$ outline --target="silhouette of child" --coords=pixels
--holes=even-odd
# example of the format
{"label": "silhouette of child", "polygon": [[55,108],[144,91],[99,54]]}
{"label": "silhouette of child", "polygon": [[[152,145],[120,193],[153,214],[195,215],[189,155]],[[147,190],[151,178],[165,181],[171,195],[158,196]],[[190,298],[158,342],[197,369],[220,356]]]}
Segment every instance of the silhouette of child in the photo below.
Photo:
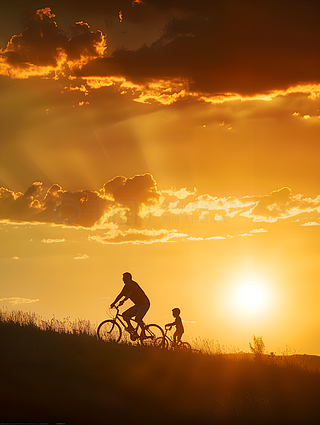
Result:
{"label": "silhouette of child", "polygon": [[184,328],[182,322],[182,318],[181,320],[180,313],[181,313],[179,308],[174,308],[172,311],[173,317],[175,317],[175,321],[171,323],[166,324],[165,327],[169,329],[170,331],[173,326],[177,327],[176,328],[176,330],[173,336],[173,344],[174,346],[178,344],[181,340],[181,338],[184,332]]}

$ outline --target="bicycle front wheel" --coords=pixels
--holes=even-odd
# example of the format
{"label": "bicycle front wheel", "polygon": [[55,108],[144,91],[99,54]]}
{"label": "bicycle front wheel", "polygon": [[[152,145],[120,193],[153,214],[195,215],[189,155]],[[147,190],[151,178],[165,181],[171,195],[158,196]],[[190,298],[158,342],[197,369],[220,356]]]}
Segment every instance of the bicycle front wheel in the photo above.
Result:
{"label": "bicycle front wheel", "polygon": [[145,327],[145,331],[146,337],[145,339],[140,339],[142,345],[155,345],[155,341],[160,338],[165,338],[164,336],[164,332],[161,327],[155,324],[150,324]]}
{"label": "bicycle front wheel", "polygon": [[169,342],[166,337],[158,337],[154,340],[154,344],[153,345],[159,348],[161,348],[168,349],[169,345]]}
{"label": "bicycle front wheel", "polygon": [[98,338],[105,341],[106,342],[119,342],[121,338],[122,332],[120,327],[118,323],[117,323],[113,320],[105,320],[98,326],[97,333]]}

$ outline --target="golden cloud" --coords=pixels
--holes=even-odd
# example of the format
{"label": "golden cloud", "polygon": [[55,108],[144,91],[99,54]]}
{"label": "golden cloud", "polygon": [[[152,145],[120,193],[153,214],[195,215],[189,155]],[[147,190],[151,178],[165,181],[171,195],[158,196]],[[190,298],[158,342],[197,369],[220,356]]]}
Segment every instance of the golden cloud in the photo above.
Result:
{"label": "golden cloud", "polygon": [[72,258],[75,260],[85,260],[89,258],[90,257],[86,254],[79,254],[76,256]]}
{"label": "golden cloud", "polygon": [[117,229],[116,230],[112,230],[107,233],[102,237],[97,235],[90,236],[87,238],[91,241],[95,241],[104,244],[126,244],[130,243],[135,244],[148,244],[170,242],[175,242],[171,240],[188,236],[187,234],[177,232],[176,228],[169,231],[170,230],[162,229],[149,229],[140,230],[134,229],[129,229],[126,231],[124,231]]}
{"label": "golden cloud", "polygon": [[253,208],[244,212],[240,213],[240,215],[248,218],[252,218],[254,222],[268,222],[272,223],[277,221],[280,219],[287,219],[301,214],[308,213],[319,212],[320,204],[320,198],[319,196],[313,199],[309,198],[304,198],[301,194],[297,195],[293,195],[291,189],[287,187],[282,188],[274,191],[269,195],[260,197],[260,199]]}
{"label": "golden cloud", "polygon": [[83,22],[77,22],[71,29],[73,35],[69,38],[59,31],[57,24],[54,20],[55,15],[51,11],[49,7],[46,8],[37,10],[35,14],[27,20],[27,27],[21,34],[13,36],[7,44],[6,48],[0,50],[0,75],[6,75],[12,78],[18,78],[22,79],[34,76],[38,76],[42,77],[52,75],[56,78],[63,73],[65,69],[72,71],[76,69],[80,69],[91,60],[98,57],[103,56],[106,49],[106,44],[105,37],[99,29],[96,33],[90,30],[90,26]]}
{"label": "golden cloud", "polygon": [[38,299],[31,299],[20,297],[10,297],[8,298],[0,298],[0,301],[4,301],[8,302],[13,305],[22,304],[27,304],[37,302],[40,300]]}
{"label": "golden cloud", "polygon": [[[299,216],[303,222],[317,221],[320,210],[320,195],[315,198],[307,198],[300,194],[294,195],[289,187],[284,187],[274,191],[267,195],[220,198],[207,194],[198,194],[196,189],[190,191],[185,188],[180,189],[158,190],[156,182],[150,173],[129,177],[119,176],[107,181],[100,190],[80,190],[73,192],[65,190],[57,183],[46,189],[41,182],[34,182],[25,193],[15,192],[5,188],[0,188],[0,217],[3,221],[29,223],[49,223],[60,226],[69,226],[108,231],[103,237],[96,238],[101,242],[110,243],[115,241],[139,240],[143,236],[144,240],[170,240],[173,234],[162,233],[163,229],[184,228],[190,224],[201,225],[205,224],[212,225],[231,223],[232,220],[271,223]],[[42,243],[58,243],[65,242],[64,238],[58,239],[42,239]],[[251,234],[267,232],[264,228],[250,228],[246,230]],[[156,234],[151,232],[161,232]]]}
{"label": "golden cloud", "polygon": [[61,243],[67,241],[63,238],[59,238],[61,239],[42,239],[41,242],[44,243],[48,244],[57,243]]}
{"label": "golden cloud", "polygon": [[[140,212],[147,204],[154,205],[159,201],[160,195],[157,189],[155,181],[149,173],[128,178],[121,176],[115,178],[107,182],[100,191],[81,190],[74,192],[64,190],[57,183],[46,189],[41,182],[34,182],[25,193],[17,192],[17,193],[5,188],[0,188],[0,219],[15,221],[47,223],[62,225],[89,227],[110,227],[113,222],[134,226],[140,226],[141,220]],[[47,243],[57,242],[57,240],[48,240],[42,240]]]}

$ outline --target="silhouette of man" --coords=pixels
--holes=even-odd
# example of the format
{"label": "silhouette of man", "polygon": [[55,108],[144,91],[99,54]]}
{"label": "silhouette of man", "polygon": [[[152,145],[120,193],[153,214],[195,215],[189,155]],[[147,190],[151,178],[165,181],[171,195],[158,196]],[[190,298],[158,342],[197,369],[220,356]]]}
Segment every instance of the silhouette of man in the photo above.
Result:
{"label": "silhouette of man", "polygon": [[124,286],[122,290],[110,306],[112,309],[118,301],[120,301],[118,305],[119,306],[123,305],[126,300],[129,299],[134,303],[134,305],[122,313],[123,318],[126,322],[127,326],[126,330],[131,333],[134,333],[135,330],[132,325],[130,319],[134,316],[139,325],[141,329],[141,338],[145,338],[145,327],[144,323],[142,319],[146,314],[150,307],[150,302],[147,296],[138,283],[132,280],[132,274],[126,271],[123,275]]}
{"label": "silhouette of man", "polygon": [[172,311],[173,317],[175,317],[175,321],[171,323],[166,324],[165,327],[170,329],[171,331],[172,326],[176,326],[176,330],[173,336],[173,344],[174,346],[178,344],[181,340],[181,338],[184,332],[184,329],[180,315],[181,312],[179,308],[174,308]]}

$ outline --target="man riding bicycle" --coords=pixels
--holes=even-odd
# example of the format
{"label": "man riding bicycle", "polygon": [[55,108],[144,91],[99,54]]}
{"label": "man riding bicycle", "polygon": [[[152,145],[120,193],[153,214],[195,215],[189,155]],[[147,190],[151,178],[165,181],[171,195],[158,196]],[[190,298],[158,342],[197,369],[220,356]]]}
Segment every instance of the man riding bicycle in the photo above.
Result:
{"label": "man riding bicycle", "polygon": [[119,306],[123,305],[126,300],[129,299],[134,303],[134,305],[122,313],[122,317],[126,322],[128,326],[127,326],[126,330],[132,334],[134,334],[135,330],[132,325],[130,319],[134,316],[139,325],[141,329],[141,334],[140,338],[145,338],[145,327],[144,323],[142,319],[150,308],[150,302],[147,296],[138,283],[132,280],[132,274],[126,271],[123,275],[124,286],[122,290],[110,306],[112,309],[118,301],[120,301],[118,305]]}

